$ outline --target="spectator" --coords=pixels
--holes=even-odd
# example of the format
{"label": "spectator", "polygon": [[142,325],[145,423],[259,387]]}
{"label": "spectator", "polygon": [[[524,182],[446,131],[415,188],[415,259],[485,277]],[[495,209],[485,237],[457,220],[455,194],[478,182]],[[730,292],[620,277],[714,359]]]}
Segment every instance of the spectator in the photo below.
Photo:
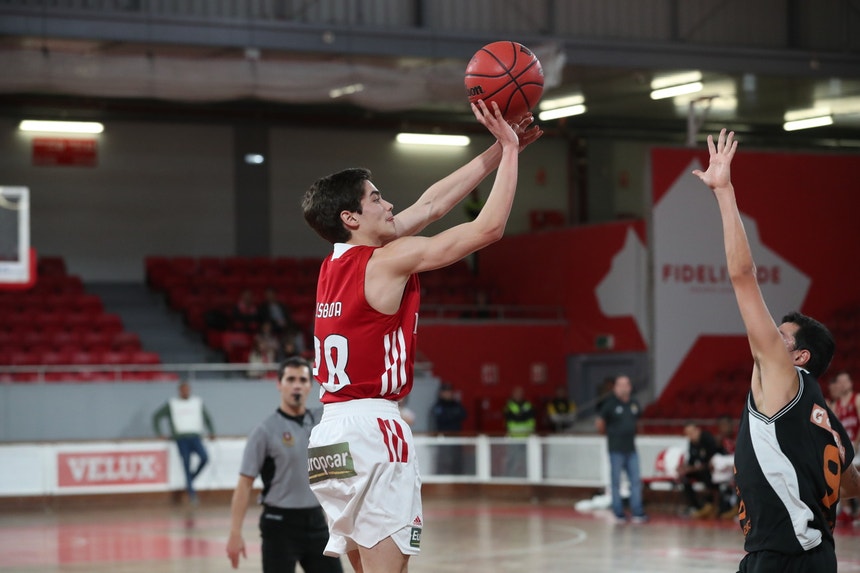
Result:
{"label": "spectator", "polygon": [[710,501],[702,501],[694,488],[694,483],[698,482],[704,485],[710,500],[719,500],[719,488],[713,483],[710,465],[711,460],[720,450],[715,437],[709,432],[694,424],[689,424],[684,428],[684,433],[688,440],[688,453],[686,461],[679,470],[681,481],[691,517],[704,518],[713,517],[719,511],[721,513],[728,508],[719,508]]}
{"label": "spectator", "polygon": [[571,429],[576,419],[576,414],[577,408],[575,403],[568,398],[566,387],[560,386],[555,389],[555,396],[546,404],[546,414],[549,421],[551,431],[555,433],[563,433]]}
{"label": "spectator", "polygon": [[289,358],[302,355],[296,344],[295,337],[289,336],[283,336],[280,342],[277,354],[277,359],[280,363]]}
{"label": "spectator", "polygon": [[272,371],[271,367],[277,362],[275,351],[270,346],[266,345],[259,339],[255,337],[252,348],[248,355],[249,368],[247,372],[248,377],[255,378],[261,378],[266,376]]}
{"label": "spectator", "polygon": [[620,489],[621,473],[624,470],[630,484],[630,501],[633,523],[644,523],[648,519],[643,506],[641,477],[638,453],[635,444],[638,420],[641,413],[639,403],[632,398],[632,383],[627,375],[620,375],[615,378],[611,395],[607,396],[602,405],[596,420],[596,426],[599,432],[607,436],[610,465],[610,486],[613,512],[616,522],[625,522],[626,518]]}
{"label": "spectator", "polygon": [[[454,391],[452,385],[447,383],[441,383],[437,399],[431,409],[432,429],[439,434],[448,435],[459,435],[462,431],[463,423],[467,416],[467,411]],[[461,475],[463,471],[463,449],[461,444],[437,445],[436,469],[438,474],[453,475]]]}
{"label": "spectator", "polygon": [[433,424],[433,430],[438,433],[458,435],[462,430],[463,423],[467,416],[467,411],[460,401],[451,384],[447,383],[442,383],[439,388],[437,399],[431,410],[431,416]]}
{"label": "spectator", "polygon": [[239,299],[234,307],[233,318],[237,328],[248,331],[255,331],[257,327],[259,315],[259,310],[252,291],[250,289],[246,289],[241,292]]}
{"label": "spectator", "polygon": [[280,396],[279,407],[252,431],[245,445],[237,485],[233,493],[231,505],[231,527],[227,545],[227,554],[234,569],[238,567],[240,556],[246,556],[242,527],[249,503],[254,480],[259,475],[264,483],[260,499],[263,509],[259,522],[262,543],[262,567],[264,573],[288,572],[294,573],[297,561],[306,573],[342,573],[340,559],[324,556],[323,552],[329,537],[327,525],[322,508],[310,489],[308,477],[308,442],[311,429],[320,421],[321,409],[309,410],[305,406],[312,386],[310,365],[302,358],[293,358],[279,365],[277,386]]}
{"label": "spectator", "polygon": [[[190,383],[183,380],[178,387],[179,397],[171,399],[155,412],[152,420],[155,433],[158,437],[163,437],[161,426],[162,420],[166,418],[169,424],[170,438],[175,441],[182,463],[186,481],[186,487],[189,503],[193,506],[198,505],[198,498],[193,483],[208,462],[208,455],[201,438],[205,426],[208,431],[210,439],[215,439],[215,433],[211,418],[200,397],[191,395]],[[196,468],[192,471],[191,455],[195,455],[199,458]]]}
{"label": "spectator", "polygon": [[279,350],[281,346],[281,339],[275,334],[272,323],[268,321],[265,321],[260,324],[260,330],[255,336],[256,340],[260,343],[261,348],[269,350],[276,354]]}
{"label": "spectator", "polygon": [[[506,404],[503,411],[506,424],[506,432],[509,437],[521,439],[533,435],[536,430],[536,414],[531,402],[524,397],[524,392],[522,386],[516,386]],[[506,453],[506,476],[511,477],[525,477],[527,470],[526,465],[527,447],[526,443],[508,443]]]}
{"label": "spectator", "polygon": [[522,386],[515,386],[504,408],[504,416],[506,423],[506,431],[508,436],[513,437],[527,437],[533,434],[536,429],[536,417],[534,409],[530,401],[525,398]]}
{"label": "spectator", "polygon": [[[854,446],[855,453],[860,445],[860,436],[858,436],[858,427],[860,427],[860,393],[854,392],[852,379],[849,372],[845,370],[841,370],[832,377],[829,384],[829,388],[831,399],[828,403],[835,416],[838,418]],[[858,499],[854,498],[839,504],[838,521],[845,524],[853,525],[854,521],[858,514]],[[855,465],[860,461],[855,456]]]}
{"label": "spectator", "polygon": [[295,328],[295,324],[288,308],[278,300],[277,294],[274,288],[268,287],[264,293],[264,300],[259,306],[258,320],[262,323],[270,322],[272,326],[273,332],[280,335],[284,334],[286,331]]}
{"label": "spectator", "polygon": [[718,445],[722,454],[731,455],[735,453],[736,437],[736,432],[734,420],[730,416],[722,415],[717,419],[717,433],[716,437]]}

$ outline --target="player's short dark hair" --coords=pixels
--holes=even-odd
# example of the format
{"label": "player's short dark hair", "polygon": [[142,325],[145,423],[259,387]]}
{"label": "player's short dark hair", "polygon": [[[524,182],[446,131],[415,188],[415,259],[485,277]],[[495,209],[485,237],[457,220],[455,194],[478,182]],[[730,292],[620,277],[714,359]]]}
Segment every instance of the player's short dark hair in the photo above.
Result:
{"label": "player's short dark hair", "polygon": [[302,201],[302,207],[305,220],[321,237],[332,243],[347,242],[352,234],[343,224],[339,214],[344,211],[361,213],[361,200],[364,194],[364,181],[371,181],[371,172],[364,168],[349,168],[319,179],[305,192]]}
{"label": "player's short dark hair", "polygon": [[313,380],[312,372],[312,368],[309,361],[299,356],[292,356],[281,362],[278,369],[278,382],[283,378],[286,368],[290,367],[293,368],[307,368],[309,377]]}
{"label": "player's short dark hair", "polygon": [[809,350],[810,358],[804,367],[817,379],[821,377],[829,366],[835,351],[835,341],[830,331],[820,322],[799,312],[791,312],[782,317],[782,323],[793,323],[799,327],[795,335],[795,348]]}

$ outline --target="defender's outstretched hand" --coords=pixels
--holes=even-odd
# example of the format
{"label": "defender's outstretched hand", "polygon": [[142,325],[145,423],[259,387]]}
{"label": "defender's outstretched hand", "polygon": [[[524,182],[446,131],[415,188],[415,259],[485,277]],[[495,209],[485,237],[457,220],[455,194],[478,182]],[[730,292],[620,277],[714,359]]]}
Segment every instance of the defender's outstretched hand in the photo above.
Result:
{"label": "defender's outstretched hand", "polygon": [[710,156],[709,165],[706,171],[697,170],[693,170],[693,174],[700,178],[711,190],[731,185],[730,168],[731,162],[737,147],[737,142],[734,138],[734,131],[727,134],[725,128],[720,131],[716,147],[712,135],[708,135],[707,139],[709,152]]}

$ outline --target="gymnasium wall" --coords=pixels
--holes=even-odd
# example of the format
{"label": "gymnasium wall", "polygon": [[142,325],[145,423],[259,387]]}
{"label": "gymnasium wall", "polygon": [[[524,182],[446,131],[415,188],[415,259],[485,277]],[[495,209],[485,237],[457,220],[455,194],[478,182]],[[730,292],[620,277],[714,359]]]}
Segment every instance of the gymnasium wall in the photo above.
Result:
{"label": "gymnasium wall", "polygon": [[[80,275],[86,281],[140,281],[143,276],[143,257],[151,254],[205,256],[236,255],[237,234],[261,224],[258,219],[237,215],[236,202],[241,202],[243,193],[253,194],[256,190],[236,188],[234,176],[240,157],[235,157],[232,126],[214,124],[108,121],[104,133],[96,136],[97,160],[94,167],[33,165],[32,136],[17,131],[17,123],[0,118],[0,185],[27,185],[31,191],[31,241],[40,253],[65,256],[71,273]],[[490,137],[476,136],[468,148],[435,149],[419,148],[407,149],[394,144],[395,132],[323,128],[315,129],[273,126],[266,130],[270,155],[260,169],[270,169],[269,250],[258,255],[323,255],[329,247],[304,224],[299,207],[302,193],[316,178],[346,167],[365,166],[372,169],[378,187],[397,209],[407,206],[428,186],[468,161],[492,143]],[[521,156],[519,196],[508,228],[512,234],[527,231],[531,209],[567,211],[568,188],[565,140],[548,137]],[[465,220],[462,210],[456,209],[427,233]],[[490,189],[490,180],[480,187],[484,198]]]}

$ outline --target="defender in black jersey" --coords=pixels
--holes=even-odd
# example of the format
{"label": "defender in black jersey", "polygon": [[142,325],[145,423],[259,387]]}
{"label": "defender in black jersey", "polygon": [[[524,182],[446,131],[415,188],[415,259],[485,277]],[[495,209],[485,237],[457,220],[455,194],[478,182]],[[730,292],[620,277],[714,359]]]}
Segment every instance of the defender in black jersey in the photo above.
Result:
{"label": "defender in black jersey", "polygon": [[693,171],[713,192],[720,210],[728,270],[749,341],[753,362],[750,390],[741,420],[735,455],[735,477],[740,500],[739,521],[745,536],[746,555],[738,567],[741,573],[789,572],[806,573],[835,573],[837,568],[832,531],[834,526],[836,505],[841,496],[856,497],[860,491],[860,476],[852,463],[854,451],[844,429],[827,406],[816,379],[825,371],[833,355],[835,344],[829,331],[820,322],[796,312],[787,315],[777,327],[762,297],[749,244],[739,213],[729,169],[738,143],[723,128],[715,145],[712,135],[708,136],[709,164],[707,171]]}

